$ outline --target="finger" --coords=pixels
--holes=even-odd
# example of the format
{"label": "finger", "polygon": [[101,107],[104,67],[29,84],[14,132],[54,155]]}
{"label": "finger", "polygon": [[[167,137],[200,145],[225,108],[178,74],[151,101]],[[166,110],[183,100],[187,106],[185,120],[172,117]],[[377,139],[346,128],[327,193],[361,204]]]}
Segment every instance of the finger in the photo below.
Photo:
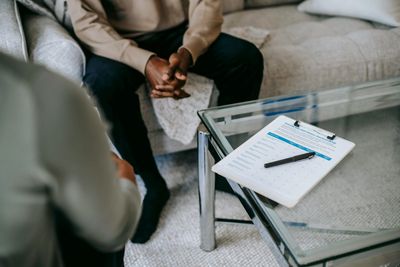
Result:
{"label": "finger", "polygon": [[178,68],[175,73],[175,78],[182,81],[186,81],[187,79],[187,74],[183,72],[180,68]]}
{"label": "finger", "polygon": [[169,84],[165,85],[156,85],[155,89],[158,91],[173,91],[175,89],[174,86],[173,86]]}
{"label": "finger", "polygon": [[165,91],[172,91],[181,89],[185,83],[179,80],[175,79],[174,79],[168,83],[160,84],[156,85],[154,89],[156,90]]}
{"label": "finger", "polygon": [[174,91],[174,95],[182,98],[183,97],[188,97],[191,95],[184,90],[182,89],[180,90],[176,90]]}
{"label": "finger", "polygon": [[172,95],[173,96],[168,96],[156,95],[151,95],[152,98],[159,99],[164,98],[175,97]]}
{"label": "finger", "polygon": [[185,89],[181,89],[179,90],[175,90],[174,93],[176,95],[186,95],[190,96],[191,95],[184,90]]}
{"label": "finger", "polygon": [[165,81],[169,80],[173,77],[174,77],[175,72],[177,68],[178,68],[180,63],[180,59],[176,53],[172,53],[169,59],[169,64],[167,72],[162,76],[162,79]]}
{"label": "finger", "polygon": [[183,86],[185,82],[181,82],[183,81],[177,79],[173,79],[170,83],[169,81],[169,85],[171,85],[174,89],[175,90],[181,90],[181,89]]}
{"label": "finger", "polygon": [[190,64],[189,59],[185,57],[180,57],[181,59],[179,63],[179,65],[175,73],[175,77],[178,79],[182,80],[186,80],[187,78],[187,71]]}
{"label": "finger", "polygon": [[120,162],[121,160],[116,154],[112,153],[111,157],[113,162],[114,162],[115,165],[118,170],[120,166]]}
{"label": "finger", "polygon": [[170,97],[174,95],[174,92],[172,91],[166,91],[152,90],[151,94],[155,96],[153,97]]}
{"label": "finger", "polygon": [[115,156],[115,157],[113,156],[112,158],[115,165],[116,169],[119,174],[121,173],[121,169],[123,168],[123,161],[119,158]]}
{"label": "finger", "polygon": [[190,94],[189,94],[182,90],[181,93],[178,94],[173,96],[174,99],[177,100],[184,98],[190,97]]}
{"label": "finger", "polygon": [[177,89],[181,89],[185,86],[186,82],[186,80],[175,79],[176,83],[176,86],[174,83],[174,88]]}
{"label": "finger", "polygon": [[112,151],[111,150],[111,155],[114,161],[115,158],[116,160],[120,159],[117,154]]}

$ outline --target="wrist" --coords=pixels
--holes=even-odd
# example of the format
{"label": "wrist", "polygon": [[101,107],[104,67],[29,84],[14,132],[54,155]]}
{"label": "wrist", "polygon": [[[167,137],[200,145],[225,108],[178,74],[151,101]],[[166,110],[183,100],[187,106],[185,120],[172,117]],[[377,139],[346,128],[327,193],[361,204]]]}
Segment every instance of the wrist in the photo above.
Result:
{"label": "wrist", "polygon": [[149,66],[150,68],[152,64],[152,60],[154,60],[157,56],[156,54],[152,54],[148,59],[145,66],[144,73],[146,77],[147,75]]}
{"label": "wrist", "polygon": [[182,56],[186,58],[189,63],[189,65],[190,67],[193,63],[193,58],[191,53],[188,49],[184,47],[180,47],[177,52]]}

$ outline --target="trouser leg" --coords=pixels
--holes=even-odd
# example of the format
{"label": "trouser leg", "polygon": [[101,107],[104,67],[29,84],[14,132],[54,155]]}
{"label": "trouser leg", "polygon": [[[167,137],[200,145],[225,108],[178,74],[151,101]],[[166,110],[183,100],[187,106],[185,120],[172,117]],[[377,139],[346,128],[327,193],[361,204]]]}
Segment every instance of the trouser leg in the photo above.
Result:
{"label": "trouser leg", "polygon": [[209,48],[206,53],[199,57],[195,66],[190,70],[206,77],[213,79],[220,93],[218,101],[218,105],[222,105],[235,103],[257,99],[263,77],[263,71],[264,63],[262,55],[258,49],[253,44],[238,38],[222,33],[217,39]]}
{"label": "trouser leg", "polygon": [[[213,44],[209,48],[205,54],[199,57],[194,67],[191,71],[207,77],[213,79],[219,91],[218,105],[224,105],[257,99],[263,77],[263,71],[264,63],[262,55],[256,46],[248,42],[231,36],[226,34],[221,34]],[[219,175],[216,175],[216,189],[228,192],[233,193],[227,181]]]}
{"label": "trouser leg", "polygon": [[148,172],[157,172],[157,167],[152,153],[151,146],[148,139],[146,126],[143,121],[138,97],[135,92],[144,81],[144,78],[142,74],[124,64],[102,57],[95,55],[91,55],[88,60],[86,75],[84,77],[84,82],[93,94],[103,115],[110,124],[111,139],[123,158],[133,165],[137,173]]}
{"label": "trouser leg", "polygon": [[140,105],[138,97],[135,92],[140,85],[144,82],[144,78],[142,74],[126,65],[100,56],[92,55],[88,61],[87,69],[84,81],[94,95],[102,112],[111,125],[111,134],[113,142],[123,158],[132,164],[136,173],[139,173],[145,184],[147,191],[143,201],[142,214],[138,224],[137,230],[131,241],[139,243],[144,243],[149,239],[156,229],[161,212],[169,197],[169,193],[166,183],[159,172],[153,156],[150,143],[148,139],[147,132],[140,109]]}
{"label": "trouser leg", "polygon": [[95,248],[85,240],[77,236],[69,222],[61,213],[55,211],[55,217],[57,236],[63,263],[65,267],[86,267],[90,266],[103,267],[123,267],[124,265],[123,258],[124,260],[124,248],[114,252],[103,252]]}

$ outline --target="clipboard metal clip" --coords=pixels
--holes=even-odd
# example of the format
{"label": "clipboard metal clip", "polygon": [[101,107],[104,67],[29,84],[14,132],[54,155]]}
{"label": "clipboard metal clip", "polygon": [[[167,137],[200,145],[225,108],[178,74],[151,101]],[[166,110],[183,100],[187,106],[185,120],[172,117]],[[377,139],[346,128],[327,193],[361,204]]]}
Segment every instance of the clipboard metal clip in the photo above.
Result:
{"label": "clipboard metal clip", "polygon": [[[329,140],[334,140],[336,136],[336,134],[332,133],[329,134],[331,135],[326,135],[326,138]],[[301,121],[297,120],[294,122],[294,126],[296,127],[300,127],[300,122]]]}

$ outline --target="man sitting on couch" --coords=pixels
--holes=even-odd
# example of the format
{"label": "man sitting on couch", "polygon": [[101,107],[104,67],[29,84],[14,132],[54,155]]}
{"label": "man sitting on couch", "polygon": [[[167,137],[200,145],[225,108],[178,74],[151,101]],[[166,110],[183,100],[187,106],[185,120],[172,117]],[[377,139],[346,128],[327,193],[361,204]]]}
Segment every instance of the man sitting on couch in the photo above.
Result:
{"label": "man sitting on couch", "polygon": [[218,101],[219,105],[257,99],[263,75],[263,59],[261,54],[253,44],[221,33],[222,16],[221,11],[221,4],[219,0],[162,1],[150,0],[68,0],[69,12],[76,35],[90,51],[84,81],[96,97],[99,105],[106,117],[112,124],[111,136],[115,145],[125,159],[133,165],[144,181],[147,191],[143,204],[143,210],[137,232],[131,241],[139,243],[145,243],[156,229],[161,211],[169,197],[169,191],[155,163],[140,110],[139,101],[135,91],[147,79],[151,86],[151,98],[173,97],[177,100],[189,96],[183,89],[185,85],[187,70],[213,79],[220,93]]}

